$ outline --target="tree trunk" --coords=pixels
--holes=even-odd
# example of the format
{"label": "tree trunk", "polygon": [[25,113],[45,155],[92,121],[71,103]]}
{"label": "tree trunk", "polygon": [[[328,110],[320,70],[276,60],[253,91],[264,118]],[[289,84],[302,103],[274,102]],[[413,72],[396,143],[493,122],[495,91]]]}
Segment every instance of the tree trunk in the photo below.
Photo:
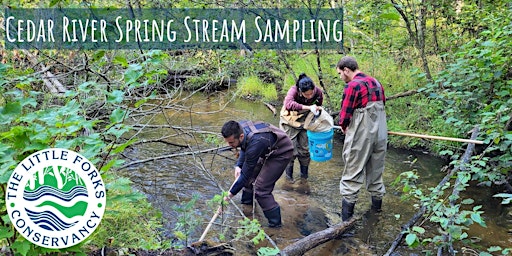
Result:
{"label": "tree trunk", "polygon": [[[426,0],[422,0],[419,6],[419,11],[416,6],[410,5],[405,6],[400,4],[395,0],[390,0],[394,7],[400,15],[404,21],[408,32],[411,39],[414,43],[415,48],[419,51],[422,61],[423,69],[425,73],[428,80],[431,81],[432,79],[428,64],[428,61],[426,57],[425,44],[426,23],[427,5]],[[412,10],[408,14],[407,10]]]}

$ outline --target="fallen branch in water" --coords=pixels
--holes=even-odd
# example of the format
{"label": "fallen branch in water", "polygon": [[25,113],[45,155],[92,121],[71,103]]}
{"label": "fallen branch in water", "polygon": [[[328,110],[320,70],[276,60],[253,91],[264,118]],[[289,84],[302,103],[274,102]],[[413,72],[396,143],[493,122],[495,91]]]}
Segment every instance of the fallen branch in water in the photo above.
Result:
{"label": "fallen branch in water", "polygon": [[219,147],[207,149],[196,151],[183,152],[174,154],[166,155],[159,156],[141,160],[134,161],[121,166],[117,169],[123,169],[133,165],[159,160],[169,158],[198,154],[202,153],[206,153],[214,151],[223,151],[232,149],[232,147],[228,146],[222,146],[224,147]]}
{"label": "fallen branch in water", "polygon": [[293,256],[304,255],[304,253],[330,240],[338,238],[348,229],[354,225],[359,218],[357,217],[352,217],[349,221],[340,223],[331,227],[315,233],[309,235],[303,238],[288,246],[281,250],[280,255],[285,256]]}
{"label": "fallen branch in water", "polygon": [[274,106],[268,103],[265,103],[264,101],[265,106],[271,111],[272,111],[274,117],[275,115],[276,117],[276,110]]}

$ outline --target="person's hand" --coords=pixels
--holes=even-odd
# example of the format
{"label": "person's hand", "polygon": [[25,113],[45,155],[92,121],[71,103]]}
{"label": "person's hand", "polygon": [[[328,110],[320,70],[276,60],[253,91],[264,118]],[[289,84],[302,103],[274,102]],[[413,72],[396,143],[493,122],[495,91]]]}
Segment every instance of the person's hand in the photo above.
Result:
{"label": "person's hand", "polygon": [[316,116],[318,113],[318,106],[314,105],[311,105],[310,107],[310,111]]}
{"label": "person's hand", "polygon": [[238,179],[239,175],[240,177],[241,172],[241,168],[237,166],[236,165],[234,173],[235,179]]}
{"label": "person's hand", "polygon": [[228,202],[235,196],[230,192],[228,192],[228,195],[224,197],[224,201]]}

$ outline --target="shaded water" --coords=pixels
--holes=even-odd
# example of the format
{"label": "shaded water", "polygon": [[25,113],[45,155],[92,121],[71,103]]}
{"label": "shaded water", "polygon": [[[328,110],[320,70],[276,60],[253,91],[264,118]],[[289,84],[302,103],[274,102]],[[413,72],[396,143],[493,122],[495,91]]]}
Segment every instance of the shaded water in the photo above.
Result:
{"label": "shaded water", "polygon": [[[122,170],[149,199],[157,207],[163,211],[170,235],[176,223],[178,215],[171,207],[181,205],[190,200],[193,193],[199,196],[194,218],[201,222],[191,240],[198,240],[214,211],[205,203],[221,192],[220,187],[226,191],[233,181],[233,167],[235,159],[232,151],[223,151],[166,158],[133,166]],[[446,174],[439,171],[447,162],[423,153],[389,148],[386,160],[386,169],[384,175],[387,191],[383,204],[383,212],[376,218],[367,218],[365,214],[370,207],[369,195],[363,187],[355,211],[355,216],[362,216],[361,220],[356,222],[355,237],[333,240],[310,251],[305,255],[381,255],[386,252],[404,224],[408,222],[417,210],[411,201],[401,201],[401,188],[393,188],[390,184],[400,173],[415,169],[421,177],[418,186],[435,186]],[[326,162],[312,162],[307,184],[287,184],[283,177],[277,182],[274,194],[282,209],[283,226],[280,230],[264,228],[268,235],[281,249],[301,238],[340,222],[341,200],[339,185],[343,163],[341,159],[342,139],[340,134],[335,134],[333,145],[333,158]],[[223,109],[223,98],[206,98],[202,96],[195,96],[186,101],[191,111],[168,111],[151,119],[151,124],[172,124],[174,129],[163,128],[140,132],[136,137],[147,139],[156,138],[166,135],[180,135],[167,139],[176,144],[190,146],[182,149],[175,146],[158,142],[142,144],[132,148],[126,155],[132,160],[139,160],[157,156],[192,152],[217,146],[205,144],[205,138],[213,135],[222,141],[219,130],[225,121],[246,119],[267,121],[277,126],[279,119],[263,104],[238,99]],[[512,245],[512,235],[506,231],[512,230],[511,217],[506,215],[506,211],[502,211],[499,200],[493,199],[491,192],[486,189],[472,189],[467,193],[483,208],[488,228],[472,227],[468,233],[484,246],[497,245],[504,247]],[[273,245],[265,241],[254,247],[247,239],[234,242],[238,255],[255,255],[257,248]],[[237,228],[237,221],[242,219],[240,212],[231,204],[218,222]],[[218,234],[225,231],[220,225],[214,225],[206,238],[216,240]],[[266,221],[260,209],[256,207],[255,216],[265,228]],[[398,250],[403,256],[413,253],[422,254],[402,247]],[[239,194],[234,200],[239,207]],[[298,164],[296,164],[295,176],[298,176]],[[244,208],[247,217],[252,215]]]}

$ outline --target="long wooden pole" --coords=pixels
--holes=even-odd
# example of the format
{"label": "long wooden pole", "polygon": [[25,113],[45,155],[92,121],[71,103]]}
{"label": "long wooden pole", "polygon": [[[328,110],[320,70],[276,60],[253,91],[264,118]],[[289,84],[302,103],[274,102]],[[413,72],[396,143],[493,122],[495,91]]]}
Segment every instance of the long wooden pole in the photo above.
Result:
{"label": "long wooden pole", "polygon": [[388,131],[388,134],[393,135],[405,136],[421,138],[428,139],[435,139],[449,141],[461,142],[468,143],[479,144],[483,144],[483,141],[467,139],[456,138],[439,136],[428,135],[420,134],[407,133],[399,132]]}
{"label": "long wooden pole", "polygon": [[[212,218],[211,219],[203,233],[198,241],[199,242],[203,241],[207,233],[216,219],[222,211],[222,206],[223,205],[219,206],[216,212]],[[237,179],[235,179],[235,180],[230,187],[228,191],[233,187],[236,182]]]}
{"label": "long wooden pole", "polygon": [[219,205],[219,207],[214,215],[211,219],[203,233],[198,241],[198,242],[203,241],[207,233],[211,227],[213,223],[219,215],[221,211],[221,207]]}
{"label": "long wooden pole", "polygon": [[[391,135],[405,136],[421,138],[426,139],[435,139],[449,141],[460,142],[467,143],[480,144],[484,144],[484,142],[482,141],[469,139],[465,139],[449,137],[437,136],[421,134],[398,132],[388,131],[388,134]],[[341,129],[341,127],[339,126],[333,126],[333,128],[337,129]]]}

